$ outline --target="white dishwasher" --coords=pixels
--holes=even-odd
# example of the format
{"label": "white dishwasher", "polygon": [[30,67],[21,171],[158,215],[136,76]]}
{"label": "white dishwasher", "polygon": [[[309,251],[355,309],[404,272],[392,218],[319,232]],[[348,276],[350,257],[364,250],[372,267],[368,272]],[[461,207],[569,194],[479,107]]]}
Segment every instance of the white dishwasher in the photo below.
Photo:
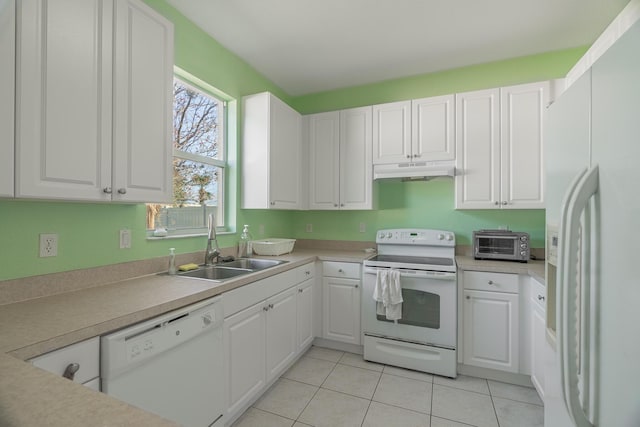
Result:
{"label": "white dishwasher", "polygon": [[102,337],[101,342],[101,371],[103,392],[138,407],[189,427],[221,426],[223,422],[224,404],[224,388],[222,326],[224,317],[221,297],[206,300]]}

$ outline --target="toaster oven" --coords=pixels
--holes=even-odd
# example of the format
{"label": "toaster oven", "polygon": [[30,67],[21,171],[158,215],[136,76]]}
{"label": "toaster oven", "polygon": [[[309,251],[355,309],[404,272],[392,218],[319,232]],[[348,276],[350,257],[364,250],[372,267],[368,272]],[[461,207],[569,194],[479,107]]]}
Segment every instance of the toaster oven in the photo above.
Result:
{"label": "toaster oven", "polygon": [[505,230],[480,230],[473,232],[473,241],[474,259],[480,259],[503,260],[512,261],[527,262],[530,257],[530,237],[528,233]]}

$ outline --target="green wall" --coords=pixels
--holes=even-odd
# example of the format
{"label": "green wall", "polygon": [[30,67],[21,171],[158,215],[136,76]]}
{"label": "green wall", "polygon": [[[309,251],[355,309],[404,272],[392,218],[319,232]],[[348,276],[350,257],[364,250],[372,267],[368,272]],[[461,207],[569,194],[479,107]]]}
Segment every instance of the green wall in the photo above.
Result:
{"label": "green wall", "polygon": [[[204,249],[205,237],[159,240],[146,240],[145,235],[145,205],[134,205],[0,200],[0,280],[99,266],[166,255],[169,247],[175,247],[177,253],[186,253]],[[244,95],[269,90],[289,103],[303,113],[323,111],[546,79],[564,75],[586,49],[582,48],[504,61],[293,98],[289,96],[243,61],[196,27],[163,0],[144,0],[152,7],[175,23],[175,61],[177,66],[207,82],[230,97],[238,100]],[[389,227],[424,227],[454,230],[461,244],[467,243],[473,229],[507,225],[514,229],[531,232],[534,245],[543,245],[544,211],[454,211],[453,206],[453,180],[444,178],[424,182],[379,184],[379,209],[374,211],[343,211],[333,212],[305,211],[297,212],[239,209],[238,154],[236,140],[240,140],[239,123],[235,121],[229,124],[231,142],[229,155],[230,173],[227,190],[231,198],[227,214],[234,231],[237,225],[250,224],[254,237],[286,237],[324,239],[373,240],[375,229]],[[60,236],[58,257],[38,258],[38,237],[39,233],[56,233]],[[119,231],[122,227],[132,230],[132,249],[118,249]],[[237,234],[221,235],[220,246],[232,246],[237,238]],[[232,116],[241,117],[240,103],[231,103]],[[367,231],[360,234],[358,225],[365,222]],[[305,226],[312,223],[313,233],[305,233]],[[258,233],[259,225],[264,225],[264,235]]]}

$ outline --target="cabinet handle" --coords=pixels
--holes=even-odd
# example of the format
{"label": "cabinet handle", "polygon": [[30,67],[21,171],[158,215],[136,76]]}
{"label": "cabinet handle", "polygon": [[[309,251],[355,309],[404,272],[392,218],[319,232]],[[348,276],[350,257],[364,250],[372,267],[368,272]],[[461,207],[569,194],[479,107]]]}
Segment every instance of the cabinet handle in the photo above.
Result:
{"label": "cabinet handle", "polygon": [[334,207],[338,207],[338,204],[334,204]]}
{"label": "cabinet handle", "polygon": [[302,293],[304,291],[302,289],[298,289],[298,293]]}
{"label": "cabinet handle", "polygon": [[62,376],[72,381],[74,380],[75,373],[79,370],[80,366],[78,363],[70,363],[66,368]]}
{"label": "cabinet handle", "polygon": [[307,275],[307,276],[311,274],[310,271],[305,271],[305,275]]}
{"label": "cabinet handle", "polygon": [[342,204],[340,204],[341,207],[345,207],[344,206],[343,202]]}
{"label": "cabinet handle", "polygon": [[411,157],[411,155],[407,154],[406,157],[410,159]]}
{"label": "cabinet handle", "polygon": [[340,273],[344,273],[344,270],[343,269],[339,269],[338,272]]}
{"label": "cabinet handle", "polygon": [[469,300],[470,298],[469,294],[468,296],[467,294],[466,299]]}
{"label": "cabinet handle", "polygon": [[119,194],[123,195],[127,193],[127,192],[126,188],[120,188],[117,190]]}
{"label": "cabinet handle", "polygon": [[537,297],[539,301],[544,301],[545,299],[545,297],[541,295],[538,295]]}
{"label": "cabinet handle", "polygon": [[269,309],[273,309],[274,307],[274,305],[272,304],[270,304],[268,305]]}
{"label": "cabinet handle", "polygon": [[359,288],[359,285],[357,284],[356,283],[355,288]]}
{"label": "cabinet handle", "polygon": [[489,280],[488,283],[490,285],[494,285],[494,282],[491,280]]}
{"label": "cabinet handle", "polygon": [[112,192],[112,191],[111,187],[105,187],[104,189],[103,187],[103,192],[107,194],[111,194]]}
{"label": "cabinet handle", "polygon": [[495,200],[494,205],[498,206],[496,205],[499,205],[499,203],[500,202],[496,201]]}
{"label": "cabinet handle", "polygon": [[416,158],[420,158],[421,156],[421,154],[415,154],[414,157]]}
{"label": "cabinet handle", "polygon": [[506,205],[509,203],[507,201],[503,201],[502,204],[502,205]]}
{"label": "cabinet handle", "polygon": [[270,307],[267,306],[263,307],[263,311],[265,311],[265,312],[269,310],[269,308]]}
{"label": "cabinet handle", "polygon": [[275,206],[275,202],[273,201],[271,202],[270,203],[271,206]]}

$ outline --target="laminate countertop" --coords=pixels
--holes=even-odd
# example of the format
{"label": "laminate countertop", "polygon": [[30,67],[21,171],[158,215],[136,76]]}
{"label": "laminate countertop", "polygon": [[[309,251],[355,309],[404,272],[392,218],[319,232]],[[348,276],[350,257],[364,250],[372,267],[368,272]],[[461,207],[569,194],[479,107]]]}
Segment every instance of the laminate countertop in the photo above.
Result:
{"label": "laminate countertop", "polygon": [[[153,274],[94,287],[4,305],[0,305],[0,425],[14,427],[39,425],[71,427],[92,425],[111,426],[135,425],[156,426],[175,426],[172,422],[33,366],[24,360],[94,337],[102,335],[273,275],[278,274],[316,260],[360,263],[372,254],[359,251],[300,249],[290,254],[272,258],[289,261],[276,267],[219,283],[160,274]],[[524,264],[489,261],[477,261],[472,258],[457,256],[456,260],[460,269],[530,274],[540,280],[544,280],[544,263],[538,262]]]}
{"label": "laminate countertop", "polygon": [[493,272],[517,274],[523,274],[531,276],[541,283],[545,285],[545,262],[542,260],[530,261],[526,263],[504,261],[482,260],[477,260],[470,256],[456,256],[456,263],[459,270]]}
{"label": "laminate countertop", "polygon": [[66,427],[96,425],[107,426],[170,426],[176,424],[101,393],[99,393],[33,366],[25,360],[89,338],[102,335],[253,282],[317,260],[329,261],[360,262],[371,255],[363,251],[309,250],[302,249],[279,257],[269,257],[289,261],[285,264],[220,283],[159,274],[154,274],[80,290],[0,306],[0,425],[13,427],[41,425]]}

